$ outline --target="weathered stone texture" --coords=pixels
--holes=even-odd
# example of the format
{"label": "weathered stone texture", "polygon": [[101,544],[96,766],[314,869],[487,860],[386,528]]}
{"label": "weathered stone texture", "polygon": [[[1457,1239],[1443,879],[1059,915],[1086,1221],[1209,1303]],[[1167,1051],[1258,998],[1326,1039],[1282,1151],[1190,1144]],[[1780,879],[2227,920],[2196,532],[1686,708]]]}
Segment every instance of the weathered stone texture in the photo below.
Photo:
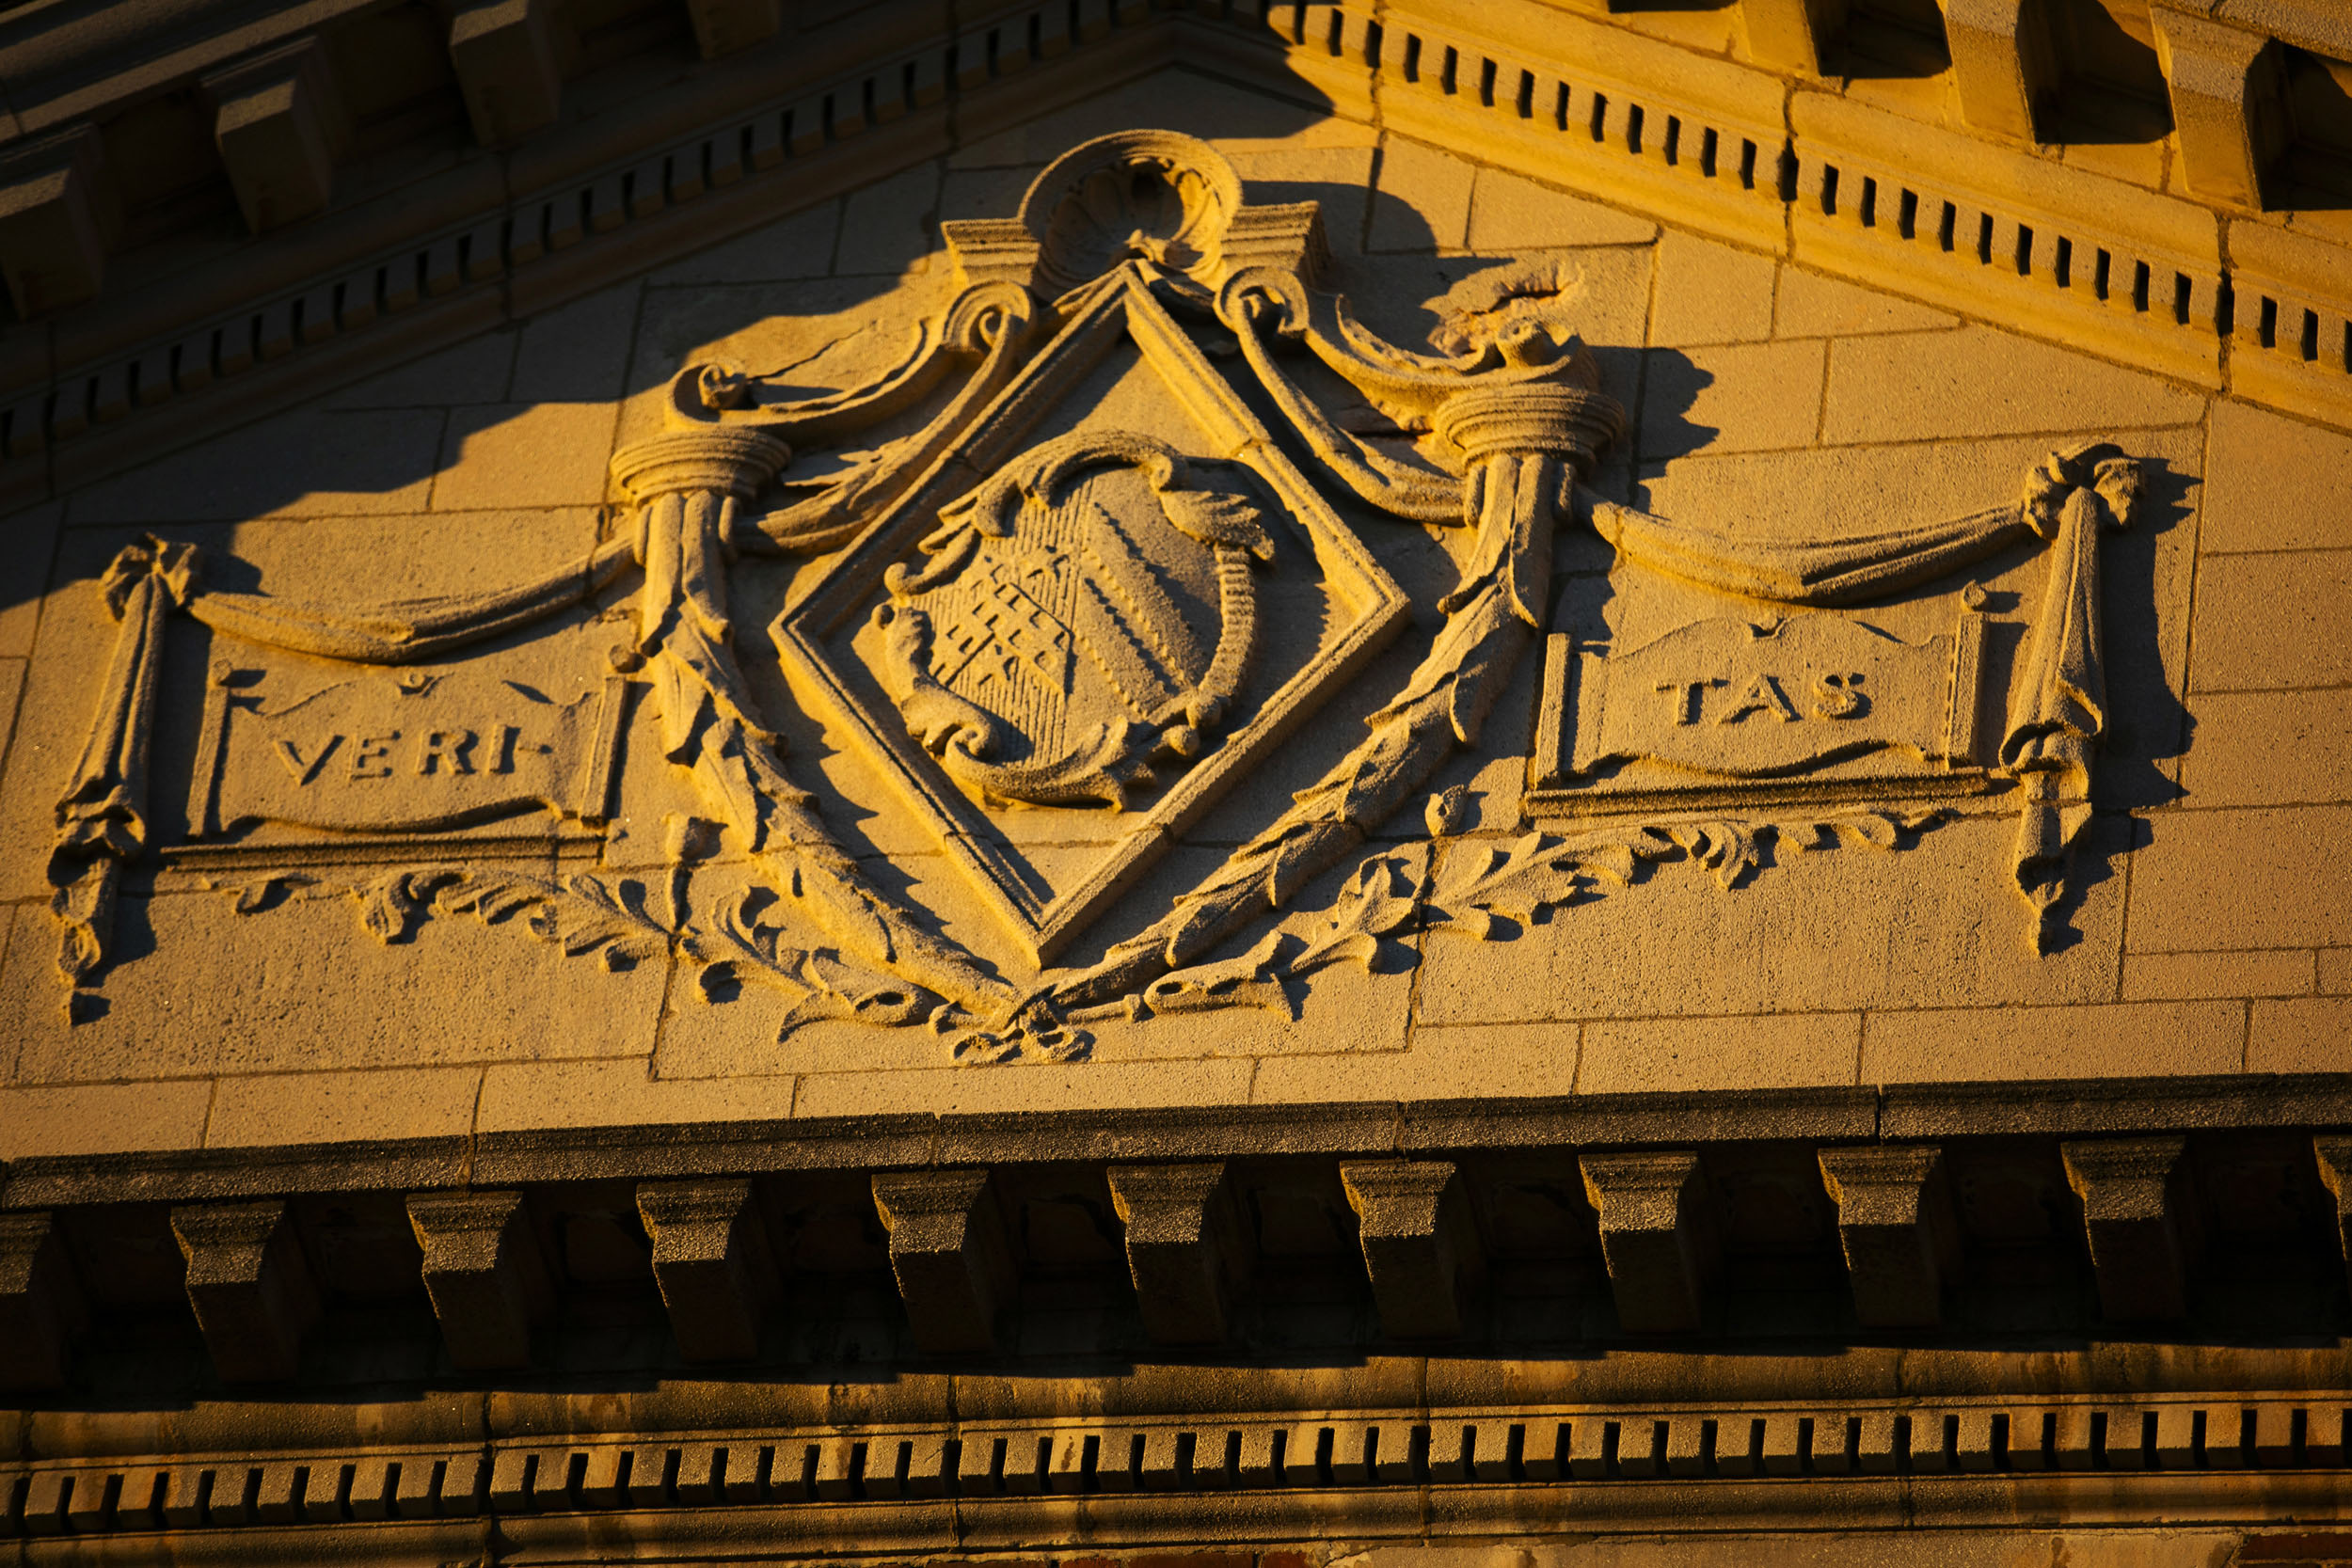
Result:
{"label": "weathered stone texture", "polygon": [[2228,692],[2337,688],[2352,673],[2352,656],[2345,652],[2344,592],[2352,583],[2352,551],[2324,550],[2218,555],[2202,563],[2196,623],[2197,661],[2193,675],[2194,690]]}
{"label": "weathered stone texture", "polygon": [[2315,498],[2339,495],[2352,479],[2352,444],[2335,433],[2229,400],[2215,404],[2211,423],[2211,471],[2201,528],[2201,548],[2209,554],[2339,548],[2352,541],[2352,523],[2339,507],[2313,503]]}
{"label": "weathered stone texture", "polygon": [[1871,336],[1838,344],[1832,352],[1821,431],[1831,442],[1924,440],[2043,431],[2106,432],[2194,423],[2203,413],[2203,399],[2150,376],[2118,370],[2079,355],[1994,330],[1978,327],[1934,341],[1928,353],[1899,338]]}
{"label": "weathered stone texture", "polygon": [[[2340,1565],[2352,1413],[2341,1341],[2352,1239],[2352,895],[2332,869],[2352,806],[2352,473],[2343,213],[2343,32],[2284,6],[1769,1],[972,8],[464,4],[351,15],[335,56],[244,35],[53,145],[45,78],[9,70],[0,154],[0,1542],[34,1560],[849,1559],[900,1568],[1773,1568],[1835,1561],[2188,1568]],[[415,103],[353,98],[365,27],[396,28],[436,74]],[[184,118],[196,177],[165,190],[135,158],[167,113]]]}
{"label": "weathered stone texture", "polygon": [[[0,796],[13,914],[0,980],[22,1024],[8,1057],[9,1091],[129,1077],[159,1083],[158,1107],[204,1090],[191,1129],[135,1132],[105,1112],[89,1138],[214,1144],[687,1120],[960,1110],[1811,1087],[1939,1079],[2327,1069],[2344,1058],[2317,995],[2344,991],[2345,933],[2311,865],[2326,856],[2341,790],[2328,511],[2308,501],[2352,454],[2344,436],[1970,318],[1874,290],[1629,208],[1616,193],[1565,190],[1341,117],[1318,119],[1226,84],[1161,78],[989,135],[626,282],[511,322],[196,449],[92,482],[10,527],[35,556],[62,515],[66,539],[49,591],[0,610],[0,676],[26,691]],[[109,977],[107,1014],[69,1025],[54,1004],[43,854],[57,784],[78,752],[114,628],[87,587],[116,549],[145,529],[200,542],[244,589],[322,601],[362,582],[384,599],[487,589],[573,559],[616,527],[612,450],[659,431],[665,376],[705,352],[783,365],[801,391],[885,373],[953,284],[939,221],[1000,218],[1052,157],[1147,110],[1175,124],[1216,124],[1253,201],[1319,201],[1343,288],[1374,327],[1412,343],[1445,289],[1509,256],[1560,259],[1580,276],[1575,309],[1607,390],[1636,406],[1596,484],[1678,521],[1779,540],[1899,527],[2006,502],[2049,446],[2106,438],[2150,464],[2150,508],[2104,546],[2108,721],[2062,939],[2039,957],[2023,949],[2002,865],[2014,818],[1976,811],[1906,833],[1899,848],[1779,849],[1729,889],[1678,857],[1488,932],[1402,930],[1364,967],[1352,958],[1232,1008],[1092,1020],[1089,1062],[988,1070],[954,1066],[933,1034],[831,1021],[785,1030],[794,995],[691,996],[692,965],[659,957],[610,972],[473,922],[437,916],[388,946],[366,937],[348,898],[299,898],[246,917],[186,878],[130,879],[123,897],[153,944]],[[892,799],[882,774],[778,674],[764,634],[792,569],[743,557],[731,651],[820,801],[957,942],[990,950],[989,912]],[[1467,754],[1431,781],[1464,789],[1420,876],[1443,877],[1528,832],[1522,795],[1543,693],[1532,655]],[[1089,957],[1208,875],[1310,775],[1248,778],[1112,912]],[[627,736],[620,824],[603,862],[660,896],[672,829],[651,793],[675,783],[647,699]],[[1620,573],[1566,581],[1558,624],[1645,640],[1724,604],[1685,585],[1631,591]],[[1361,737],[1363,713],[1413,667],[1421,626],[1296,732],[1296,752],[1327,761]],[[2035,549],[1977,566],[2007,658],[2036,613],[2047,558]],[[1009,827],[1043,877],[1064,877],[1122,831],[1109,813]],[[1459,569],[1466,534],[1424,542],[1363,523],[1419,596]],[[1352,860],[1295,895],[1295,939],[1341,904]],[[1943,635],[1949,614],[1924,600],[1885,606],[1881,624],[1906,639]],[[625,593],[579,612],[583,646],[626,636]],[[1571,525],[1557,550],[1563,572],[1606,569],[1608,549]],[[229,983],[191,990],[172,954],[195,943]],[[1383,831],[1412,841],[1427,831],[1418,796]]]}
{"label": "weathered stone texture", "polygon": [[1651,304],[1650,346],[1671,348],[1758,341],[1774,335],[1774,281],[1778,267],[1772,260],[1670,231],[1659,240],[1658,284]]}
{"label": "weathered stone texture", "polygon": [[1716,347],[1652,356],[1645,387],[1640,456],[1645,460],[1673,457],[1703,450],[1718,453],[1794,449],[1812,445],[1820,420],[1825,348],[1818,341],[1794,341],[1783,343]]}
{"label": "weathered stone texture", "polygon": [[164,1083],[106,1084],[56,1087],[13,1086],[0,1091],[0,1157],[14,1159],[41,1154],[109,1154],[149,1149],[184,1149],[201,1147],[215,1086],[210,1079]]}
{"label": "weathered stone texture", "polygon": [[1660,238],[1659,226],[1647,219],[1576,197],[1489,166],[1476,171],[1466,244],[1472,252],[1492,255],[1525,247],[1641,245]]}
{"label": "weathered stone texture", "polygon": [[2214,1074],[2243,1069],[2245,1005],[2232,1002],[2082,1006],[2071,1008],[2016,1008],[1873,1012],[1866,1022],[1862,1052],[1862,1081],[1883,1083],[1956,1078],[1985,1081]]}
{"label": "weathered stone texture", "polygon": [[2133,946],[2160,951],[2343,945],[2352,939],[2352,907],[2334,894],[2334,883],[2306,874],[2344,826],[2346,810],[2334,804],[2257,810],[2183,811],[2150,818],[2150,841],[2136,863],[2131,929]]}
{"label": "weathered stone texture", "polygon": [[1857,1081],[1862,1019],[1857,1013],[1798,1013],[1792,1014],[1629,1022],[1597,1022],[1585,1024],[1577,1084],[1581,1092],[1691,1091],[1736,1087],[1785,1087],[1849,1085]]}

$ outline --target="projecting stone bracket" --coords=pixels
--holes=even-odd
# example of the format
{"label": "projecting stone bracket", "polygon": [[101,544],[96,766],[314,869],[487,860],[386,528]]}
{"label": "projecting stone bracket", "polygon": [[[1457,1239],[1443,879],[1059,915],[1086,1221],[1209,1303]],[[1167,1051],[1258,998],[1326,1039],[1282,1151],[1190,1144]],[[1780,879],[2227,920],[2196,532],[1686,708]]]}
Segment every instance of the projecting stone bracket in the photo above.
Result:
{"label": "projecting stone bracket", "polygon": [[2187,1272],[2202,1248],[2195,1206],[2189,1196],[2185,1137],[2169,1136],[2062,1143],[2060,1149],[2071,1186],[2082,1202],[2085,1227],[2103,1315],[2113,1323],[2181,1320],[2188,1315]]}
{"label": "projecting stone bracket", "polygon": [[2038,0],[1942,0],[1955,87],[1963,120],[1973,128],[2032,142],[2037,141],[2036,112],[2038,103],[2058,87],[2058,69],[2043,7]]}
{"label": "projecting stone bracket", "polygon": [[452,20],[449,37],[450,55],[477,140],[485,147],[505,147],[556,120],[560,111],[561,83],[552,7],[548,0],[490,0],[459,8]]}
{"label": "projecting stone bracket", "polygon": [[2265,34],[2211,19],[2208,6],[2181,4],[2179,0],[2153,0],[2150,10],[2159,59],[2168,83],[2182,175],[2195,196],[2249,208],[2262,208],[2264,173],[2282,149],[2288,128],[2284,76],[2280,51]]}
{"label": "projecting stone bracket", "polygon": [[652,1243],[652,1265],[683,1357],[695,1362],[751,1359],[757,1352],[760,1323],[778,1296],[778,1276],[770,1242],[748,1180],[647,1182],[638,1188],[638,1207]]}
{"label": "projecting stone bracket", "polygon": [[199,86],[215,109],[215,138],[247,225],[258,235],[323,211],[331,198],[335,161],[349,142],[348,121],[320,44],[307,38],[202,78]]}
{"label": "projecting stone bracket", "polygon": [[85,126],[0,151],[0,271],[19,317],[29,318],[96,297],[102,283],[107,251],[121,226],[121,205],[106,165],[99,131]]}
{"label": "projecting stone bracket", "polygon": [[1455,1165],[1449,1162],[1369,1161],[1342,1163],[1338,1170],[1349,1202],[1359,1216],[1359,1241],[1384,1332],[1399,1339],[1452,1338],[1462,1333],[1464,1298],[1483,1280],[1483,1256]]}
{"label": "projecting stone bracket", "polygon": [[761,43],[778,33],[781,21],[781,0],[688,0],[688,8],[699,52],[704,59],[713,59]]}
{"label": "projecting stone bracket", "polygon": [[1762,63],[1818,75],[1826,73],[1828,61],[1842,29],[1847,7],[1844,0],[1742,0],[1740,14],[1751,56]]}
{"label": "projecting stone bracket", "polygon": [[1867,1327],[1928,1327],[1941,1323],[1941,1290],[1956,1274],[1961,1261],[1960,1235],[1939,1148],[1924,1147],[1823,1148],[1817,1157],[1830,1196],[1838,1204],[1838,1227],[1853,1294],[1857,1322]]}
{"label": "projecting stone bracket", "polygon": [[1216,1344],[1226,1340],[1231,1299],[1248,1276],[1248,1257],[1221,1162],[1170,1166],[1113,1166],[1105,1172],[1114,1205],[1125,1230],[1125,1249],[1145,1330],[1154,1343],[1172,1345]]}
{"label": "projecting stone bracket", "polygon": [[1702,1326],[1705,1290],[1719,1266],[1719,1243],[1705,1205],[1702,1163],[1695,1152],[1586,1154],[1581,1164],[1587,1196],[1598,1214],[1602,1250],[1622,1328],[1634,1333],[1691,1332]]}
{"label": "projecting stone bracket", "polygon": [[63,1239],[48,1212],[0,1213],[0,1390],[28,1390],[60,1387],[66,1383],[71,1339],[87,1324],[87,1305]]}
{"label": "projecting stone bracket", "polygon": [[871,1179],[876,1206],[889,1232],[889,1256],[916,1346],[930,1354],[975,1353],[993,1348],[996,1313],[1011,1301],[1017,1279],[1003,1222],[985,1170],[883,1172]]}
{"label": "projecting stone bracket", "polygon": [[215,1367],[224,1383],[284,1382],[297,1373],[302,1338],[321,1314],[320,1297],[286,1203],[274,1199],[262,1202],[183,1206],[171,1211],[170,1225],[187,1263],[185,1290]]}
{"label": "projecting stone bracket", "polygon": [[418,1193],[407,1199],[408,1215],[423,1256],[422,1275],[453,1363],[464,1370],[507,1369],[527,1365],[531,1355],[531,1327],[552,1308],[554,1286],[519,1192]]}

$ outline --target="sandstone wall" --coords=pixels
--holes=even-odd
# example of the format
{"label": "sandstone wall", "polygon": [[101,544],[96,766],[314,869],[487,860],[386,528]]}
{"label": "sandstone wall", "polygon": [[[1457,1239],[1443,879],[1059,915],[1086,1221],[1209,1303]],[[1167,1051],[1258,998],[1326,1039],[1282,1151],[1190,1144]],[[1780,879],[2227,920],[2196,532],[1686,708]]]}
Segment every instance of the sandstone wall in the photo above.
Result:
{"label": "sandstone wall", "polygon": [[[1,783],[0,1155],[208,1147],[732,1117],[1536,1095],[2351,1069],[2352,907],[2330,871],[2332,832],[2348,816],[2344,584],[2352,570],[2352,437],[1708,240],[1432,149],[1186,73],[1171,71],[553,309],[7,519],[13,560],[46,562],[46,586],[0,606],[0,709],[12,717]],[[715,346],[821,388],[880,366],[946,282],[941,220],[1004,215],[1045,162],[1088,135],[1151,123],[1204,135],[1232,158],[1256,201],[1320,201],[1343,287],[1369,325],[1411,343],[1431,325],[1422,304],[1494,261],[1557,255],[1581,272],[1579,326],[1633,422],[1591,482],[1598,495],[1692,523],[1783,538],[1908,525],[2008,502],[2044,451],[2084,438],[2113,442],[2146,464],[2148,505],[2106,557],[2109,733],[2055,950],[2037,955],[2007,868],[2012,817],[1969,814],[1903,831],[1891,851],[1845,838],[1818,854],[1783,847],[1727,886],[1685,854],[1486,932],[1409,931],[1374,959],[1318,970],[1291,1018],[1279,1005],[1097,1022],[1089,1060],[958,1067],[934,1030],[820,1022],[778,1037],[791,1000],[752,990],[706,1003],[676,958],[610,969],[496,922],[439,917],[378,942],[348,897],[281,888],[243,914],[217,870],[141,867],[124,886],[122,952],[87,1017],[61,1008],[46,868],[56,800],[84,744],[116,631],[93,582],[117,552],[148,532],[202,546],[230,587],[293,598],[379,601],[489,588],[583,555],[625,510],[606,470],[616,447],[653,431],[666,377]],[[1338,903],[1364,856],[1390,856],[1409,883],[1517,844],[1542,669],[1531,655],[1472,750],[1432,781],[1462,791],[1434,834],[1411,811],[1293,901],[1297,930]],[[935,849],[875,796],[862,758],[802,716],[755,624],[737,649],[821,802],[854,823],[851,843],[958,939],[989,945],[988,921]],[[1288,785],[1269,771],[1204,817],[1105,920],[1095,951],[1216,864]],[[204,637],[175,623],[157,735],[159,824],[179,811],[205,701]],[[652,720],[637,715],[606,867],[658,880],[666,804]],[[1578,530],[1560,540],[1555,627],[1629,633],[1605,544]],[[1394,650],[1292,738],[1296,756],[1337,755],[1410,660]],[[610,594],[554,634],[574,654],[618,636]],[[2030,560],[1986,577],[1991,594],[2031,610],[2044,567]],[[751,600],[782,603],[795,565],[751,565]],[[1433,578],[1452,569],[1432,542],[1417,568]]]}

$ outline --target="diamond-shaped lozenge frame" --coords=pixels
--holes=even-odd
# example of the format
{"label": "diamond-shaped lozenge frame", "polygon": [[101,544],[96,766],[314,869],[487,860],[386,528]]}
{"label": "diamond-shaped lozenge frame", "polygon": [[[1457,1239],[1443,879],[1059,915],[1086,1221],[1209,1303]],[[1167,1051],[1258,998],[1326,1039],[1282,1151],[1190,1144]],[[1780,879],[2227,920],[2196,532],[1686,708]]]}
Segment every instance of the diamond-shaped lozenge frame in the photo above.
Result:
{"label": "diamond-shaped lozenge frame", "polygon": [[[1122,267],[977,420],[956,448],[778,616],[770,630],[787,672],[824,717],[891,782],[1033,962],[1042,965],[1104,909],[1241,775],[1382,647],[1406,617],[1407,598],[1153,296],[1134,266]],[[1041,896],[1020,863],[1002,847],[989,815],[968,798],[910,735],[895,705],[870,694],[871,674],[840,669],[826,643],[870,602],[887,569],[936,526],[941,509],[1019,454],[1027,437],[1052,412],[1081,394],[1083,381],[1123,341],[1130,341],[1215,450],[1190,454],[1244,464],[1265,483],[1304,534],[1334,607],[1349,612],[1315,655],[1144,811],[1073,885]]]}

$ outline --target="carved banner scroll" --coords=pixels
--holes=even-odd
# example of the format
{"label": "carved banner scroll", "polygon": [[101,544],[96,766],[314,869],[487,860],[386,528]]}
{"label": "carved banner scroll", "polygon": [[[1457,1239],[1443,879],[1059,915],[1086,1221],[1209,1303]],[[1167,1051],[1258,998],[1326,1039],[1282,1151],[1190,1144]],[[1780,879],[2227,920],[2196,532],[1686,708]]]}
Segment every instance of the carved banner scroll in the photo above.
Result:
{"label": "carved banner scroll", "polygon": [[[2098,538],[2131,524],[2141,483],[2137,465],[2109,448],[2089,445],[2051,454],[2029,472],[2021,502],[1944,523],[1794,543],[1737,538],[1596,500],[1595,528],[1615,546],[1620,562],[1750,601],[1816,610],[1761,626],[1718,618],[1686,625],[1630,653],[1575,652],[1567,636],[1554,636],[1532,772],[1531,812],[1570,816],[1697,804],[1772,806],[1812,798],[1900,798],[2008,788],[2020,816],[2011,874],[2032,913],[2035,946],[2049,944],[2048,916],[2064,891],[2073,845],[2090,816],[2090,759],[2106,723]],[[1856,617],[1819,610],[1880,602],[1920,588],[2021,541],[2047,541],[2044,590],[2009,687],[2008,717],[1994,755],[1978,736],[1985,639],[1979,587],[1961,589],[1954,634],[1915,646],[1883,636]],[[1613,765],[1661,764],[1671,778],[1604,778]]]}
{"label": "carved banner scroll", "polygon": [[386,673],[296,685],[299,675],[225,664],[215,672],[213,709],[197,778],[208,784],[196,831],[213,839],[252,823],[277,823],[353,834],[449,830],[542,810],[595,821],[607,816],[630,684],[617,673],[576,695],[561,697],[471,671]]}
{"label": "carved banner scroll", "polygon": [[[1731,618],[1692,623],[1624,655],[1587,649],[1565,670],[1570,640],[1555,633],[1547,682],[1573,680],[1573,728],[1561,736],[1570,743],[1554,775],[1591,775],[1605,763],[1647,759],[1693,774],[1740,779],[1788,778],[1876,752],[1898,752],[1920,761],[1963,765],[1976,756],[1978,687],[1983,657],[1982,617],[1963,610],[1955,633],[1913,645],[1836,615],[1802,615],[1762,626]],[[1561,710],[1548,702],[1547,718]]]}

